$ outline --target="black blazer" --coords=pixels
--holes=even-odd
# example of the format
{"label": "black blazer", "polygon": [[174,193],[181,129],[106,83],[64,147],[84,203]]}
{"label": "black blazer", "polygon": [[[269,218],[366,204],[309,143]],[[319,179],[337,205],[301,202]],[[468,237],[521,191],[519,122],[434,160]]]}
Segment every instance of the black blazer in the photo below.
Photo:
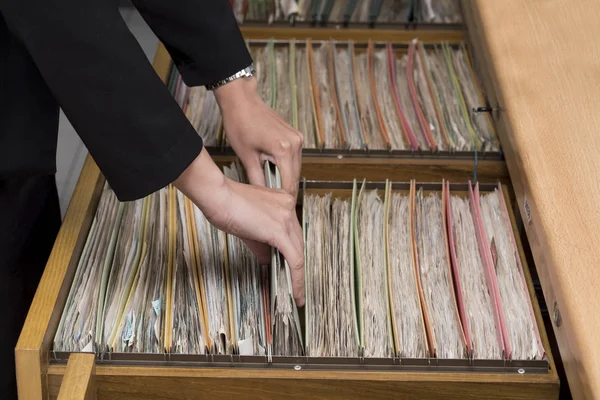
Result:
{"label": "black blazer", "polygon": [[[0,178],[26,174],[53,174],[56,168],[55,163],[59,105],[62,108],[120,200],[136,200],[174,181],[199,153],[202,147],[202,141],[156,74],[133,36],[127,28],[118,10],[118,2],[113,0],[0,0]],[[134,0],[135,5],[151,28],[166,46],[186,84],[190,86],[205,85],[232,75],[250,64],[251,58],[241,35],[228,0]]]}

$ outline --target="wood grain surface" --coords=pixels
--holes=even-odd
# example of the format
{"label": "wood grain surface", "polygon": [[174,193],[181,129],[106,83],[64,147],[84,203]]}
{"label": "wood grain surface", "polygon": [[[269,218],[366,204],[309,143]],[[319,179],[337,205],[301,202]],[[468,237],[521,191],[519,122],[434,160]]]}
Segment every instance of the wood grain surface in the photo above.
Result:
{"label": "wood grain surface", "polygon": [[62,381],[58,396],[58,400],[96,400],[95,365],[95,355],[88,353],[80,353],[78,354],[72,354],[69,359]]}
{"label": "wood grain surface", "polygon": [[[98,399],[130,400],[145,399],[161,399],[168,400],[231,398],[256,399],[388,399],[487,399],[492,400],[505,399],[524,400],[557,398],[558,382],[550,382],[547,375],[492,374],[478,373],[358,372],[272,370],[234,369],[210,369],[167,367],[121,367],[97,366]],[[50,366],[48,377],[50,398],[54,397],[60,385],[65,366]]]}
{"label": "wood grain surface", "polygon": [[250,39],[265,39],[276,38],[281,40],[292,39],[303,40],[309,38],[316,40],[327,40],[331,39],[340,40],[369,41],[367,40],[382,41],[387,41],[395,43],[405,43],[410,42],[413,38],[418,38],[426,43],[438,43],[441,41],[446,41],[450,43],[460,43],[465,37],[465,32],[462,30],[407,30],[385,29],[349,29],[319,28],[281,27],[275,28],[256,26],[242,26],[241,31],[245,38]]}
{"label": "wood grain surface", "polygon": [[170,56],[166,48],[163,43],[159,41],[153,62],[153,66],[155,71],[162,81],[165,83],[167,82],[170,73],[172,62]]}
{"label": "wood grain surface", "polygon": [[[303,157],[301,177],[310,180],[321,180],[344,181],[356,179],[366,179],[372,181],[384,181],[388,179],[400,182],[407,182],[414,179],[420,182],[437,182],[445,179],[454,182],[465,183],[469,180],[474,180],[474,170],[476,169],[477,179],[483,183],[496,183],[500,181],[505,184],[509,183],[508,171],[504,161],[479,161],[476,168],[473,161],[466,160],[403,158],[344,158],[340,159],[333,157]],[[235,158],[231,156],[212,156],[218,166],[229,165]]]}
{"label": "wood grain surface", "polygon": [[15,350],[18,393],[21,400],[38,400],[46,397],[45,389],[46,385],[45,378],[51,344],[75,269],[78,258],[99,199],[99,188],[100,172],[89,155],[84,165],[75,190],[31,306]]}
{"label": "wood grain surface", "polygon": [[[428,399],[433,398],[460,399],[536,399],[557,398],[558,384],[550,357],[552,371],[548,374],[427,373],[409,372],[356,372],[214,369],[138,366],[96,366],[97,396],[101,399],[178,399],[226,397],[257,398],[360,398],[387,398]],[[35,399],[56,398],[67,367],[63,365],[49,365],[49,350],[83,243],[97,204],[103,179],[93,160],[88,157],[28,316],[16,350],[19,393],[21,399]],[[307,163],[304,171],[309,179],[348,179],[357,175],[375,180],[390,178],[401,180],[423,176],[420,180],[439,181],[441,177],[465,181],[472,176],[472,165],[463,161],[447,160],[435,163],[430,160],[383,160],[375,161],[325,159]],[[154,65],[159,76],[165,81],[170,70],[170,60],[165,48],[159,44]],[[503,180],[506,176],[506,170],[502,162],[481,161],[478,168],[478,176],[485,176],[487,170],[491,181],[496,171]],[[385,40],[405,41],[417,35],[395,32]],[[254,35],[266,34],[257,28],[252,28]],[[455,33],[444,32],[444,37],[450,40]],[[325,31],[323,38],[327,39],[334,33]],[[440,41],[439,37],[430,36],[431,40]],[[372,34],[363,32],[364,38]],[[296,32],[295,37],[300,38],[300,32]],[[359,40],[363,36],[353,36]]]}
{"label": "wood grain surface", "polygon": [[492,99],[492,106],[500,108],[496,122],[522,218],[551,316],[557,318],[553,325],[571,389],[574,398],[600,398],[600,342],[596,336],[600,330],[600,269],[598,265],[600,258],[600,184],[600,113],[597,109],[600,98],[600,3],[596,0],[505,0],[501,1],[465,0],[463,4],[471,38],[485,79],[486,88]]}

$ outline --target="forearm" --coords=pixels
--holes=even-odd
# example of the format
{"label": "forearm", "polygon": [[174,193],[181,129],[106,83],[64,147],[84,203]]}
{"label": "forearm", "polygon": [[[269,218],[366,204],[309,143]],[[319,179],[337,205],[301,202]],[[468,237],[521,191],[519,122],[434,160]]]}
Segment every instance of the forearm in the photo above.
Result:
{"label": "forearm", "polygon": [[226,199],[228,187],[228,180],[212,159],[205,148],[204,148],[196,158],[172,184],[176,187],[198,206],[209,218],[219,212],[219,208]]}
{"label": "forearm", "polygon": [[240,78],[221,86],[214,90],[215,97],[223,114],[229,113],[251,104],[258,102],[263,102],[259,96],[257,90],[257,82],[255,77],[249,77],[245,78]]}
{"label": "forearm", "polygon": [[121,200],[131,200],[145,196],[174,181],[201,151],[202,141],[150,65],[139,45],[127,28],[117,8],[112,2],[91,0],[0,0],[0,9],[13,35],[23,43],[54,96],[81,137],[103,173]]}
{"label": "forearm", "polygon": [[252,61],[228,0],[134,0],[134,4],[150,27],[164,44],[169,52],[185,83],[189,86],[207,85],[226,78],[248,66]]}
{"label": "forearm", "polygon": [[[199,155],[179,177],[173,184],[191,199],[202,209],[209,209],[215,203],[214,196],[224,191],[227,185],[227,179],[211,158],[207,150],[203,149]],[[225,115],[230,114],[235,114],[236,110],[248,106],[249,103],[257,102],[262,102],[256,91],[257,83],[254,77],[236,79],[215,89],[214,93],[222,113]]]}

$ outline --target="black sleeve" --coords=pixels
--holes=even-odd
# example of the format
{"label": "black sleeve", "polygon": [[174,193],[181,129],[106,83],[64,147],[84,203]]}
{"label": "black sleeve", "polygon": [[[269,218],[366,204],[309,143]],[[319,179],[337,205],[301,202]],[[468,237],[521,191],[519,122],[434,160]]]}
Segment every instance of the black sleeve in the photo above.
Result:
{"label": "black sleeve", "polygon": [[168,50],[184,81],[189,86],[206,85],[228,77],[248,66],[252,61],[243,38],[241,34],[229,0],[133,0],[134,5],[151,28],[160,39]]}
{"label": "black sleeve", "polygon": [[[82,139],[120,200],[125,201],[140,198],[174,181],[195,158],[202,148],[202,141],[156,74],[122,19],[115,2],[110,0],[0,0],[0,10],[13,34],[24,44],[58,102]],[[204,83],[244,68],[245,49],[238,55],[230,54],[222,45],[229,42],[243,42],[238,30],[223,27],[230,25],[231,13],[216,5],[226,0],[196,0],[194,15],[184,16],[176,10],[178,1],[138,3],[147,18],[152,21],[153,29],[163,37],[179,65],[184,65],[187,81]],[[195,33],[193,41],[184,35]],[[233,52],[240,51],[239,46],[228,49]]]}

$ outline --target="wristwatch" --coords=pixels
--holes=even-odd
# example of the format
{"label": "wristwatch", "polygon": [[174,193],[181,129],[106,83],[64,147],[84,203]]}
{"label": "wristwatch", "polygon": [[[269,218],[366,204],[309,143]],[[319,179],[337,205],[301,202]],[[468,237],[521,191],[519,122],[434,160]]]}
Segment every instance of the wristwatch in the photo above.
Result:
{"label": "wristwatch", "polygon": [[242,78],[254,76],[253,75],[255,71],[254,65],[252,62],[249,66],[237,72],[231,76],[213,83],[209,85],[206,85],[206,89],[211,91],[217,89],[217,88],[237,79]]}

